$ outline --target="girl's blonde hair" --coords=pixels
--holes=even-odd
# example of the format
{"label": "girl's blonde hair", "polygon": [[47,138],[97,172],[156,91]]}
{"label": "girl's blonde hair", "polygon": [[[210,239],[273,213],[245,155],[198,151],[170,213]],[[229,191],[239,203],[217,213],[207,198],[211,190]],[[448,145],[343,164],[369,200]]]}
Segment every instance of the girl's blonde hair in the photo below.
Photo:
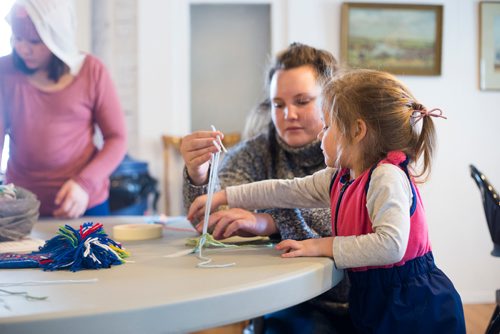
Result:
{"label": "girl's blonde hair", "polygon": [[[367,129],[366,135],[362,142],[362,160],[363,170],[372,166],[382,159],[391,151],[403,151],[413,164],[413,173],[415,177],[428,176],[431,169],[431,161],[436,143],[436,137],[434,124],[426,109],[418,102],[405,85],[389,73],[372,70],[361,69],[342,72],[325,84],[323,92],[323,111],[329,115],[331,122],[336,124],[349,144],[353,138],[352,129],[357,119],[361,119],[366,123]],[[421,156],[423,159],[420,173],[415,170],[415,163]],[[423,121],[420,127],[419,119]]]}

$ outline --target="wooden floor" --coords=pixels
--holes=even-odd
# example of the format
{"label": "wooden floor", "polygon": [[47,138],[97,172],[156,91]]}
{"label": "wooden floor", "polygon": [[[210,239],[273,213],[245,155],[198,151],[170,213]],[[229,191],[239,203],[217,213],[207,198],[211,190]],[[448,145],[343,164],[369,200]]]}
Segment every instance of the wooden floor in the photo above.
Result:
{"label": "wooden floor", "polygon": [[[496,304],[464,304],[464,310],[466,322],[467,334],[484,334]],[[192,333],[195,334],[241,334],[247,323],[239,323]]]}
{"label": "wooden floor", "polygon": [[494,304],[465,304],[464,309],[466,324],[467,334],[484,334],[487,326],[491,318],[491,316],[496,305]]}

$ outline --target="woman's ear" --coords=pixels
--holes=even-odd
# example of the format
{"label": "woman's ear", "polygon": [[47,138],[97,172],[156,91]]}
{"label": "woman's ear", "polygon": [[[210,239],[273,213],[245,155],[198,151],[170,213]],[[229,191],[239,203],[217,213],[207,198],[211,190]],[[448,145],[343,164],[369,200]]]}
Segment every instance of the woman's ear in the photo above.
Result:
{"label": "woman's ear", "polygon": [[353,135],[354,133],[353,140],[356,144],[357,143],[361,142],[365,137],[367,132],[367,126],[364,120],[360,119],[357,119],[354,124],[353,127]]}

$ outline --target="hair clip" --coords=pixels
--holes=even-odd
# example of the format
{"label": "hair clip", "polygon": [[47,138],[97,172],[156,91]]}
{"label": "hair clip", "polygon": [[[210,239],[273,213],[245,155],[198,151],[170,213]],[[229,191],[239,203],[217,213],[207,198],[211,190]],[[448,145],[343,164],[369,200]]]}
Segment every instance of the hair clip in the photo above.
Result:
{"label": "hair clip", "polygon": [[423,109],[414,109],[411,116],[412,118],[413,116],[414,120],[413,124],[415,124],[419,121],[425,117],[435,117],[440,118],[447,119],[447,117],[443,115],[443,114],[442,110],[438,108],[434,108],[430,110],[428,110],[424,107],[421,108]]}

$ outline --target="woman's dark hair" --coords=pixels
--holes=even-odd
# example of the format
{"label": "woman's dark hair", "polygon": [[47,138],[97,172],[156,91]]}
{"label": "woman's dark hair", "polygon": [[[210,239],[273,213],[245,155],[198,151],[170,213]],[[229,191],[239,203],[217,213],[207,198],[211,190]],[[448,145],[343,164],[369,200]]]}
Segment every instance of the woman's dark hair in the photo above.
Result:
{"label": "woman's dark hair", "polygon": [[[270,83],[275,73],[280,70],[288,70],[297,68],[303,66],[310,66],[314,71],[316,75],[316,81],[321,85],[330,80],[339,68],[338,64],[334,56],[329,52],[325,50],[319,49],[303,44],[295,42],[289,45],[289,47],[277,54],[272,60],[267,72],[266,81],[266,95],[269,91]],[[243,133],[243,138],[249,138],[263,132],[266,132],[271,122],[271,117],[270,113],[271,107],[271,102],[268,97],[252,110],[248,116]]]}
{"label": "woman's dark hair", "polygon": [[[59,81],[60,77],[69,71],[69,67],[61,60],[53,54],[48,67],[48,78],[55,82]],[[13,57],[14,66],[22,72],[29,75],[34,73],[36,70],[28,68],[25,63],[15,50],[12,51]]]}
{"label": "woman's dark hair", "polygon": [[303,66],[311,66],[316,73],[317,79],[320,82],[328,81],[338,69],[338,65],[336,60],[330,52],[312,47],[301,43],[294,42],[286,49],[278,53],[272,64],[269,67],[267,78],[268,87],[276,71],[281,70],[287,70],[297,68]]}

